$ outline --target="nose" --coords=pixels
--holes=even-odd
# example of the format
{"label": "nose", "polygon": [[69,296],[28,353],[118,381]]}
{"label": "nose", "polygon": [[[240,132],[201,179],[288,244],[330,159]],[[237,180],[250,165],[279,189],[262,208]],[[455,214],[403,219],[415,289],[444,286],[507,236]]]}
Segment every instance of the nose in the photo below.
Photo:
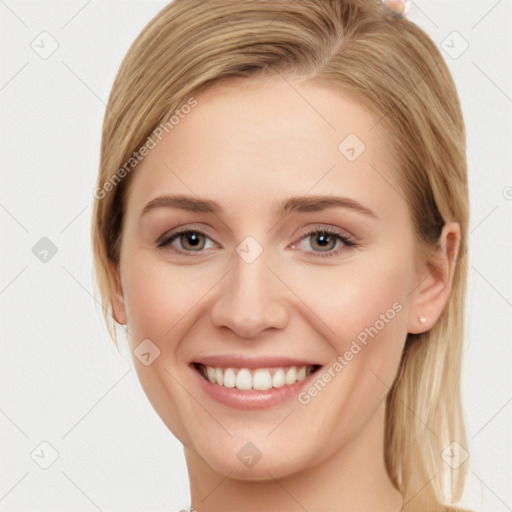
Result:
{"label": "nose", "polygon": [[228,328],[242,338],[252,338],[264,331],[270,329],[284,329],[289,322],[289,312],[286,306],[286,289],[284,285],[268,267],[263,253],[255,262],[249,263],[236,256],[234,266],[223,281],[218,291],[217,299],[211,309],[211,319],[215,326]]}

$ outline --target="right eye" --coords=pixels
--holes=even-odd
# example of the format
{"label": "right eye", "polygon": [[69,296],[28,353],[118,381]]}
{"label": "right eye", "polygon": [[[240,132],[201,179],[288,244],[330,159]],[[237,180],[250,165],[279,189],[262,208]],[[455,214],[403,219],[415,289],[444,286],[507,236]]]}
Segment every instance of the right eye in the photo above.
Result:
{"label": "right eye", "polygon": [[[170,248],[180,253],[191,255],[194,253],[203,253],[205,249],[211,248],[216,246],[215,242],[213,242],[205,232],[196,229],[192,230],[188,229],[184,229],[168,233],[167,233],[160,238],[157,242],[157,248]],[[208,242],[211,242],[211,246],[207,247]]]}

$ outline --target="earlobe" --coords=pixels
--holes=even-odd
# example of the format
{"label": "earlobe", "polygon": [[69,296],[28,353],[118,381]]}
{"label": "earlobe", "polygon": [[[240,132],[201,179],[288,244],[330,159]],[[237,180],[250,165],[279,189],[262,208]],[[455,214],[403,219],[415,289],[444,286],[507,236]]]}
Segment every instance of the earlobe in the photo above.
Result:
{"label": "earlobe", "polygon": [[113,301],[112,308],[113,306],[113,318],[118,324],[125,325],[127,324],[127,319],[123,300],[116,297]]}
{"label": "earlobe", "polygon": [[407,329],[409,333],[416,334],[425,332],[434,326],[443,311],[448,299],[451,289],[461,235],[459,223],[452,222],[446,224],[443,229],[439,241],[439,247],[436,252],[425,260],[417,276],[417,284],[412,293],[412,299]]}
{"label": "earlobe", "polygon": [[126,311],[124,303],[124,296],[121,283],[119,267],[111,268],[112,290],[112,314],[114,319],[118,324],[125,325],[127,324],[127,318]]}

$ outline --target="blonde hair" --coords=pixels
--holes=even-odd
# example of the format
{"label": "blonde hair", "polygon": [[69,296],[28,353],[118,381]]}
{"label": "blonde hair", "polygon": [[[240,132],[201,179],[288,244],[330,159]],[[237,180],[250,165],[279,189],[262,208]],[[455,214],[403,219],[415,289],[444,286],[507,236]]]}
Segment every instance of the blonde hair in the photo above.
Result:
{"label": "blonde hair", "polygon": [[112,88],[103,124],[99,173],[95,195],[92,230],[94,264],[108,329],[117,347],[115,324],[112,317],[114,287],[112,269],[118,266],[125,198],[136,163],[132,158],[158,125],[168,123],[177,110],[200,92],[221,81],[236,79],[254,80],[275,76],[313,79],[340,89],[375,113],[389,135],[399,165],[397,171],[411,214],[419,245],[432,251],[438,247],[440,232],[445,222],[456,221],[461,225],[461,237],[451,293],[443,313],[434,327],[420,335],[408,334],[399,372],[386,401],[385,459],[389,477],[404,497],[404,508],[411,511],[457,510],[444,505],[444,490],[448,488],[454,502],[462,495],[468,462],[453,470],[441,459],[441,453],[451,441],[467,446],[460,396],[461,361],[464,325],[464,304],[467,267],[466,256],[469,213],[464,122],[455,85],[440,52],[429,36],[409,20],[391,18],[379,6],[377,0],[175,0],[157,15],[137,37],[123,61]]}

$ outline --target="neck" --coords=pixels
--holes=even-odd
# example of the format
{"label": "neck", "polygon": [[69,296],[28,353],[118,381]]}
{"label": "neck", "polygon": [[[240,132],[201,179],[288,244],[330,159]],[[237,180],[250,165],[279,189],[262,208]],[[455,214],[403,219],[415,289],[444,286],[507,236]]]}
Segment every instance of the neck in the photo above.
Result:
{"label": "neck", "polygon": [[397,512],[402,504],[402,497],[389,481],[384,462],[384,425],[385,403],[384,400],[380,405],[367,425],[352,442],[330,457],[318,464],[286,477],[277,479],[271,477],[271,470],[267,481],[246,481],[236,480],[215,471],[192,449],[185,448],[193,508],[199,512],[288,512],[304,510],[311,512],[334,510],[338,512],[347,512],[356,510],[360,512]]}

